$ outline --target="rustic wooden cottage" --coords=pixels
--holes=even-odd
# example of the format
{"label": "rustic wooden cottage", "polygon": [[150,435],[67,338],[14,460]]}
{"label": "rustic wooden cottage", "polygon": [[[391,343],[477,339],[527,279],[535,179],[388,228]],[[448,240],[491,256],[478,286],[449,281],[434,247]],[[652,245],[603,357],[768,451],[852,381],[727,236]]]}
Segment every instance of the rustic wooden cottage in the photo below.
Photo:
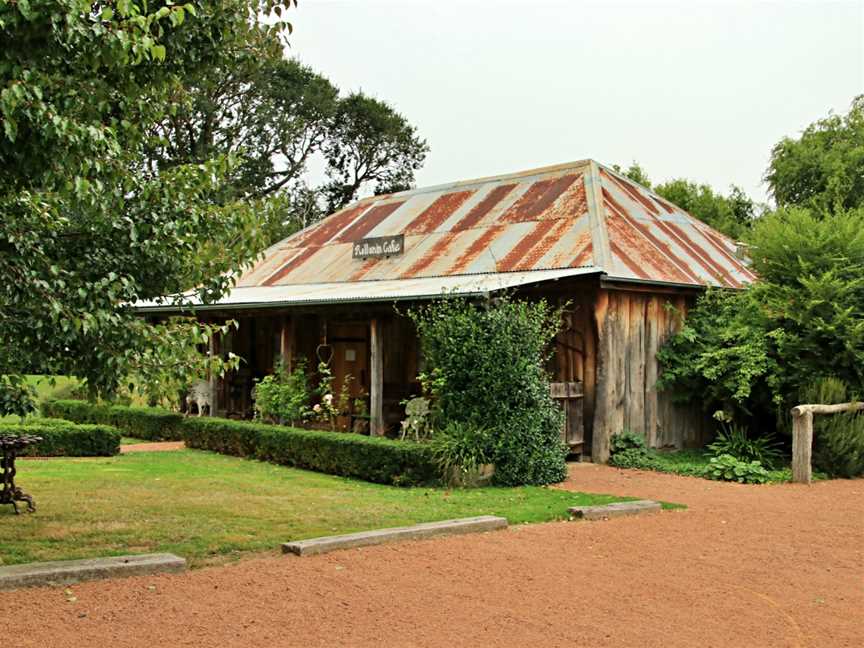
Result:
{"label": "rustic wooden cottage", "polygon": [[[569,304],[552,361],[553,393],[567,409],[567,427],[563,433],[573,452],[605,462],[611,435],[624,429],[644,434],[652,447],[689,447],[703,444],[707,428],[701,414],[681,409],[657,388],[657,350],[678,325],[692,299],[707,285],[738,288],[754,279],[734,242],[656,194],[591,159],[563,165],[362,199],[266,250],[260,260],[241,277],[229,295],[216,304],[192,304],[201,319],[240,321],[239,331],[218,342],[210,352],[234,352],[246,360],[240,370],[213,384],[213,412],[223,416],[250,416],[253,382],[271,372],[279,356],[290,366],[303,356],[313,368],[321,358],[329,362],[338,387],[349,374],[354,395],[368,394],[371,434],[382,434],[398,425],[403,413],[400,401],[420,391],[415,379],[422,359],[411,321],[402,314],[410,303],[451,294],[479,297],[503,290]],[[175,305],[141,304],[140,311],[162,315],[178,309]]]}

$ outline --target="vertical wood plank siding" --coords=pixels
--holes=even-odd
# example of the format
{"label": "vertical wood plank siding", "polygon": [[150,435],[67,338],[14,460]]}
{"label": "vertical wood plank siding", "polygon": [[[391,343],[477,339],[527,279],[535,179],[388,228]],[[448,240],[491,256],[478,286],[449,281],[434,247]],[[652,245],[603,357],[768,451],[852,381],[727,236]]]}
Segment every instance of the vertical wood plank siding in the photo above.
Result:
{"label": "vertical wood plank siding", "polygon": [[[686,313],[687,303],[684,296],[610,290],[600,290],[595,306],[595,316],[598,338],[597,371],[592,448],[593,461],[606,462],[609,457],[609,445],[612,435],[627,430],[644,435],[649,446],[656,448],[674,447],[679,448],[701,446],[707,439],[708,426],[705,415],[697,408],[683,407],[672,403],[669,392],[658,392],[656,385],[659,369],[655,355],[665,340],[679,329],[682,314]],[[674,306],[675,310],[670,310],[666,304]]]}

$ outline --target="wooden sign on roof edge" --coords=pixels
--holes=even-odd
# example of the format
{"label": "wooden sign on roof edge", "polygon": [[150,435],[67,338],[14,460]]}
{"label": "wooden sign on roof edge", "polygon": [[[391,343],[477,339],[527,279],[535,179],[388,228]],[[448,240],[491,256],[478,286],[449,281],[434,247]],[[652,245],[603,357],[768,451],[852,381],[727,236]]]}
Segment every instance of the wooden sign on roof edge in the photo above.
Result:
{"label": "wooden sign on roof edge", "polygon": [[401,255],[404,251],[404,234],[390,236],[367,238],[354,242],[352,250],[352,257],[356,259],[381,258]]}

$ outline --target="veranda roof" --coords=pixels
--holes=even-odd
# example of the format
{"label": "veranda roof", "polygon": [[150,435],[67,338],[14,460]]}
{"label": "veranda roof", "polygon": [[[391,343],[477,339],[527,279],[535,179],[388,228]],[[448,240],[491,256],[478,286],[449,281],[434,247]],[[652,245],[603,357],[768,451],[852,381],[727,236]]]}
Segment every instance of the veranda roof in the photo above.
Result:
{"label": "veranda roof", "polygon": [[[566,268],[562,269],[507,273],[416,278],[401,280],[374,280],[368,281],[298,284],[259,287],[255,286],[237,287],[218,303],[203,305],[191,292],[185,296],[181,303],[197,310],[230,309],[300,305],[316,305],[358,302],[380,302],[431,299],[444,295],[479,296],[500,290],[598,272],[595,268]],[[153,302],[138,302],[136,309],[143,312],[151,311],[162,312],[181,309],[180,304]]]}

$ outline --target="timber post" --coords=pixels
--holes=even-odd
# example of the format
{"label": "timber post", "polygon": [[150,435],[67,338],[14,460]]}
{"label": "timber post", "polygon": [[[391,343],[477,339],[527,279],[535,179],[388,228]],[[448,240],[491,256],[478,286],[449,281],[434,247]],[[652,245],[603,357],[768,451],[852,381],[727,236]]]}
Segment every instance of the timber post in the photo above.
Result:
{"label": "timber post", "polygon": [[793,426],[792,481],[796,483],[810,483],[812,479],[812,456],[813,424],[814,414],[831,414],[864,410],[864,403],[853,402],[849,403],[826,405],[817,404],[813,405],[800,405],[792,408]]}
{"label": "timber post", "polygon": [[371,376],[370,389],[370,436],[384,436],[383,405],[383,348],[381,336],[381,320],[376,318],[370,321],[370,345],[371,365],[370,372]]}
{"label": "timber post", "polygon": [[[215,332],[210,335],[208,342],[208,357],[209,361],[208,372],[209,400],[209,410],[208,415],[212,417],[216,415],[216,411],[218,407],[217,399],[218,395],[218,376],[213,367],[213,360],[217,353],[216,338]],[[199,413],[201,406],[199,403]]]}
{"label": "timber post", "polygon": [[813,412],[808,410],[797,413],[798,407],[792,409],[793,416],[792,463],[792,481],[798,483],[810,483],[812,478],[811,458],[812,452],[813,424]]}
{"label": "timber post", "polygon": [[293,370],[293,361],[294,323],[294,319],[289,316],[282,317],[280,336],[280,356],[286,372],[290,374]]}
{"label": "timber post", "polygon": [[609,321],[610,298],[608,292],[604,291],[598,295],[594,313],[598,337],[597,352],[598,360],[595,390],[594,421],[591,453],[593,462],[600,463],[607,463],[610,455],[610,443],[613,432],[610,420],[614,406],[614,396],[612,392],[614,380],[614,372],[611,365],[615,360],[612,356],[616,349],[612,343],[612,327]]}

